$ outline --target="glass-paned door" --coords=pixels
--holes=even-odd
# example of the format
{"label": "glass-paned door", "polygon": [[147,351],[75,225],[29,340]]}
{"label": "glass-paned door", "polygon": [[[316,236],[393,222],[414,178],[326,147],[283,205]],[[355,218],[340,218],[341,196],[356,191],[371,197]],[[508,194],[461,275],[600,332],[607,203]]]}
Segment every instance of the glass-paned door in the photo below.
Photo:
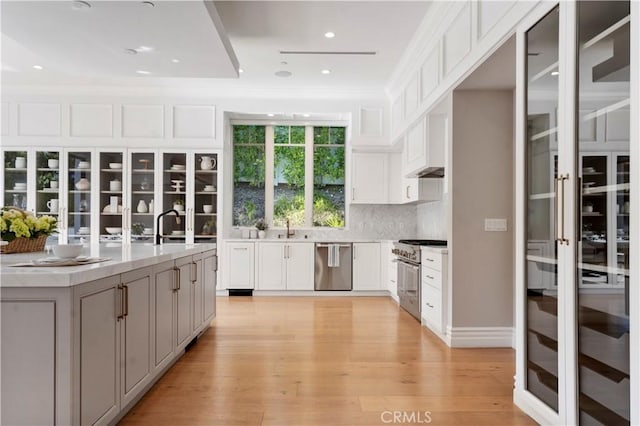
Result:
{"label": "glass-paned door", "polygon": [[66,213],[67,217],[67,238],[69,243],[90,242],[92,236],[91,231],[92,181],[92,152],[82,151],[72,151],[67,153],[67,177],[66,181],[67,187]]}
{"label": "glass-paned door", "polygon": [[160,233],[163,237],[165,242],[185,242],[186,234],[186,203],[187,191],[186,187],[187,179],[187,155],[184,153],[164,153],[162,163],[163,168],[162,187],[163,194],[162,207],[165,211],[171,209],[175,210],[180,214],[177,218],[172,215],[168,215],[163,218],[161,224]]}
{"label": "glass-paned door", "polygon": [[100,241],[122,241],[125,223],[123,221],[124,216],[127,212],[125,211],[124,194],[124,154],[121,152],[99,152],[100,185],[99,204],[101,209],[100,214],[99,227]]}
{"label": "glass-paned door", "polygon": [[135,243],[152,241],[155,230],[154,218],[156,213],[161,213],[155,211],[156,200],[155,199],[155,162],[156,154],[152,152],[131,152],[130,157],[130,171],[131,169],[129,194],[130,200],[128,204],[131,209],[131,242]]}
{"label": "glass-paned door", "polygon": [[[49,215],[58,218],[61,206],[60,199],[61,190],[60,179],[61,178],[60,171],[61,159],[59,151],[36,151],[36,189],[35,206],[37,215]],[[59,239],[58,234],[53,234],[47,239],[47,244],[57,244]],[[62,225],[58,222],[58,229]]]}
{"label": "glass-paned door", "polygon": [[4,151],[3,177],[4,182],[4,206],[9,206],[16,207],[23,210],[27,210],[27,197],[28,191],[27,184],[28,172],[27,174],[28,158],[27,151]]}
{"label": "glass-paned door", "polygon": [[558,106],[559,14],[557,6],[526,33],[527,64],[526,71],[527,86],[526,185],[526,284],[526,389],[556,411],[558,410],[558,299],[557,292],[558,270],[558,250],[555,236],[557,229],[555,212],[556,208],[556,179],[558,175],[557,154],[557,134],[556,113]]}
{"label": "glass-paned door", "polygon": [[218,209],[217,196],[218,159],[217,154],[205,153],[195,153],[195,162],[193,182],[194,182],[194,200],[193,209],[190,219],[190,225],[196,243],[212,242],[216,242],[217,226],[217,213]]}
{"label": "glass-paned door", "polygon": [[630,424],[630,404],[629,281],[629,200],[633,193],[629,183],[630,109],[630,1],[583,1],[577,3],[577,96],[576,115],[579,121],[576,147],[579,170],[582,174],[581,201],[576,212],[577,219],[581,225],[581,238],[577,250],[577,361],[579,421],[581,425],[604,424]]}

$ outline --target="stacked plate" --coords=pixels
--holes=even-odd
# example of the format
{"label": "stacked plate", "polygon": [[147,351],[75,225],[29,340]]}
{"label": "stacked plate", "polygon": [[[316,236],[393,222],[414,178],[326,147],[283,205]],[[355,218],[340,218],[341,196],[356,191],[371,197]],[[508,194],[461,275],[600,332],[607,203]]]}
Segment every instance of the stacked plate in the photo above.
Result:
{"label": "stacked plate", "polygon": [[23,182],[16,182],[14,185],[14,190],[18,190],[23,191],[27,189],[27,184]]}
{"label": "stacked plate", "polygon": [[175,164],[171,166],[171,170],[185,170],[185,165],[179,164]]}

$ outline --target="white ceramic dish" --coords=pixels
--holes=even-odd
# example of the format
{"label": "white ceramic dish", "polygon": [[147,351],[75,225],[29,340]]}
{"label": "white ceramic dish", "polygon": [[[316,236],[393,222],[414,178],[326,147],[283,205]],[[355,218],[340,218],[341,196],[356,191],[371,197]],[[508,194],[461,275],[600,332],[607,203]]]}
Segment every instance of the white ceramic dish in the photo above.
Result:
{"label": "white ceramic dish", "polygon": [[78,168],[81,169],[89,169],[90,167],[90,163],[85,161],[80,161],[78,164]]}
{"label": "white ceramic dish", "polygon": [[153,228],[144,228],[143,233],[145,235],[153,235]]}
{"label": "white ceramic dish", "polygon": [[78,230],[78,234],[81,235],[86,235],[90,234],[90,228],[86,227],[80,227]]}
{"label": "white ceramic dish", "polygon": [[109,168],[112,169],[122,169],[122,163],[109,163]]}
{"label": "white ceramic dish", "polygon": [[53,250],[55,256],[59,258],[68,259],[77,257],[81,253],[82,249],[82,244],[64,244],[62,245],[56,245],[52,246]]}
{"label": "white ceramic dish", "polygon": [[185,231],[181,230],[174,230],[173,232],[172,230],[172,235],[184,235]]}
{"label": "white ceramic dish", "polygon": [[106,232],[113,235],[122,233],[122,228],[120,227],[105,227]]}
{"label": "white ceramic dish", "polygon": [[183,170],[185,169],[185,165],[175,164],[171,166],[172,171],[173,170]]}

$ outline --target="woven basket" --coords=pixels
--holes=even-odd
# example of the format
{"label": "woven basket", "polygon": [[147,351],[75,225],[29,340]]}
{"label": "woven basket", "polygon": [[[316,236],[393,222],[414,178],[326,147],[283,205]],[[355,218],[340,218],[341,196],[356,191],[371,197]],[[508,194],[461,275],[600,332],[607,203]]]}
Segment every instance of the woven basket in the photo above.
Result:
{"label": "woven basket", "polygon": [[22,253],[44,251],[45,243],[47,239],[47,235],[43,235],[36,238],[26,238],[20,237],[13,240],[6,245],[0,247],[0,253],[6,254],[17,253]]}

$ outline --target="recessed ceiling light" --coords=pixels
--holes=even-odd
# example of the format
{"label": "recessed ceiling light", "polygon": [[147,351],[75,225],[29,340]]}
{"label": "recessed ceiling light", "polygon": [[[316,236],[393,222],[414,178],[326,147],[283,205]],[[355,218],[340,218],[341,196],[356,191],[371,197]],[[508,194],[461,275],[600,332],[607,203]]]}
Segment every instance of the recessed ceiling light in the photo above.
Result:
{"label": "recessed ceiling light", "polygon": [[324,74],[330,74],[331,72],[332,71],[328,69],[325,69],[321,70],[321,73]]}
{"label": "recessed ceiling light", "polygon": [[310,114],[306,113],[301,115],[304,117],[310,117]]}
{"label": "recessed ceiling light", "polygon": [[144,70],[137,70],[136,72],[139,74],[143,75],[147,75],[152,74],[148,71]]}
{"label": "recessed ceiling light", "polygon": [[179,63],[180,61],[181,60],[175,58],[170,61],[173,63]]}
{"label": "recessed ceiling light", "polygon": [[553,76],[556,76],[560,74],[559,71],[555,71],[551,72],[552,77]]}
{"label": "recessed ceiling light", "polygon": [[275,75],[279,77],[283,77],[284,78],[289,77],[293,74],[291,72],[283,70],[275,72]]}
{"label": "recessed ceiling light", "polygon": [[327,38],[333,38],[335,37],[335,33],[334,33],[330,31],[328,32],[327,32],[323,35]]}
{"label": "recessed ceiling light", "polygon": [[151,8],[155,7],[155,4],[153,2],[149,1],[141,1],[142,5],[147,6],[145,7]]}
{"label": "recessed ceiling light", "polygon": [[33,68],[37,70],[43,70],[43,67],[40,65],[33,65]]}
{"label": "recessed ceiling light", "polygon": [[124,49],[124,53],[127,54],[132,55],[136,55],[138,53],[136,49],[127,48],[129,49]]}
{"label": "recessed ceiling light", "polygon": [[272,113],[267,114],[268,117],[274,117],[274,114]]}
{"label": "recessed ceiling light", "polygon": [[244,71],[244,69],[240,68],[238,70],[239,73],[243,73]]}
{"label": "recessed ceiling light", "polygon": [[78,10],[87,9],[91,8],[91,4],[85,1],[80,0],[76,0],[72,2],[72,7],[74,10]]}
{"label": "recessed ceiling light", "polygon": [[143,46],[140,46],[136,49],[135,50],[139,53],[143,53],[152,51],[154,48],[150,46],[146,46],[142,45]]}

